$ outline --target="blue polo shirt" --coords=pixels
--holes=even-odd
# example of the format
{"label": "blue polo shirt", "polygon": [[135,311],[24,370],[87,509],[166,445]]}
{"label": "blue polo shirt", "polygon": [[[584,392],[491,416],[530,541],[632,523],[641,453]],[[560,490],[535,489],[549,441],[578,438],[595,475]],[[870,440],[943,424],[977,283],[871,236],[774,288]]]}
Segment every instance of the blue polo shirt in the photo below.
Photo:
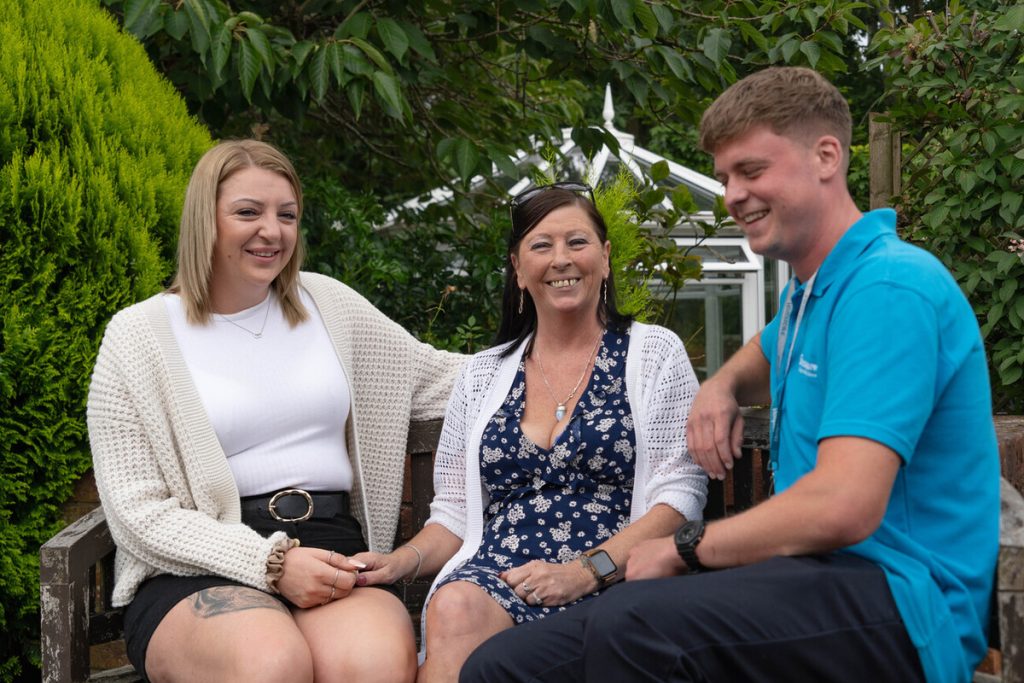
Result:
{"label": "blue polo shirt", "polygon": [[786,377],[775,357],[781,312],[762,332],[761,346],[772,367],[772,396],[785,389],[777,420],[779,432],[776,488],[780,493],[815,466],[818,442],[829,437],[856,436],[879,442],[895,451],[902,461],[882,523],[870,539],[844,550],[880,564],[929,681],[967,682],[988,648],[985,635],[998,548],[999,520],[999,463],[984,350],[975,314],[946,268],[928,252],[901,241],[895,231],[895,213],[888,208],[867,213],[847,231],[820,267],[798,330],[793,330],[805,285],[796,286],[787,338],[795,344]]}

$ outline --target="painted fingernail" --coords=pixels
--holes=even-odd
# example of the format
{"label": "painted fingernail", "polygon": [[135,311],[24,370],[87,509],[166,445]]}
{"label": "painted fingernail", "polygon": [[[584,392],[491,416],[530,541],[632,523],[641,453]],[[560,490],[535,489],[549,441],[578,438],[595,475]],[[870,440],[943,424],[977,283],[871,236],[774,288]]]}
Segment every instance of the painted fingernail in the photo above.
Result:
{"label": "painted fingernail", "polygon": [[352,559],[349,559],[350,564],[360,569],[364,569],[368,566],[366,564],[360,561]]}

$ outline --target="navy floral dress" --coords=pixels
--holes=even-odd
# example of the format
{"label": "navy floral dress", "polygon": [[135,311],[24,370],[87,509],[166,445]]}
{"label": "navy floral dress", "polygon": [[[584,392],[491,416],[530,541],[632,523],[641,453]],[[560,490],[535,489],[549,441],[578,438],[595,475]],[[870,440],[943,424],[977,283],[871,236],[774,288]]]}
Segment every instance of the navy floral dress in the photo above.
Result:
{"label": "navy floral dress", "polygon": [[567,426],[548,450],[537,445],[519,428],[525,406],[525,361],[521,361],[510,393],[483,430],[480,472],[490,499],[481,546],[475,555],[454,569],[437,587],[455,581],[468,581],[482,587],[518,623],[534,620],[597,594],[588,595],[567,606],[551,607],[528,606],[498,574],[536,559],[559,563],[575,560],[583,551],[598,546],[629,524],[635,468],[635,438],[624,375],[629,332],[608,331],[604,334],[589,383],[577,403]]}

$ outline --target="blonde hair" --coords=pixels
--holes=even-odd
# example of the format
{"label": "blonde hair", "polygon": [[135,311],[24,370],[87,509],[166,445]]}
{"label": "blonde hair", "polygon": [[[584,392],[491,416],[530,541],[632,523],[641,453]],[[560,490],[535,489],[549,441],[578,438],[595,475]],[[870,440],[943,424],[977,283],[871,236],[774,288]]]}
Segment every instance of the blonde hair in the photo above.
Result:
{"label": "blonde hair", "polygon": [[740,136],[757,126],[767,126],[776,134],[806,140],[810,136],[831,135],[838,139],[843,149],[844,166],[849,163],[849,150],[852,133],[852,121],[847,101],[835,86],[814,70],[802,67],[770,67],[748,76],[735,83],[716,99],[703,115],[700,126],[700,147],[711,155],[723,144]]}
{"label": "blonde hair", "polygon": [[[178,269],[169,291],[176,293],[181,297],[188,321],[194,324],[206,324],[212,313],[209,288],[212,271],[213,252],[217,236],[216,207],[220,185],[238,171],[253,167],[264,169],[284,177],[290,184],[297,200],[297,221],[301,219],[303,205],[301,184],[292,164],[284,154],[269,144],[257,140],[246,139],[221,142],[205,153],[194,168],[186,191],[180,223],[178,250]],[[291,258],[272,284],[286,319],[293,326],[306,319],[308,314],[299,297],[298,284],[304,250],[300,232]]]}

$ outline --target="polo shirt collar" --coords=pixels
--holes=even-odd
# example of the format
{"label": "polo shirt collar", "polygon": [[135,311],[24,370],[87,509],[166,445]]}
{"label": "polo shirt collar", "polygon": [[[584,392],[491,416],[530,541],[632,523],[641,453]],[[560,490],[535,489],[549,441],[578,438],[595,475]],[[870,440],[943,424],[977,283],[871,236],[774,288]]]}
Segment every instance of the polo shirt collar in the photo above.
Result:
{"label": "polo shirt collar", "polygon": [[[813,289],[813,296],[822,296],[833,282],[876,240],[888,235],[896,236],[896,212],[890,208],[883,208],[867,212],[849,228],[825,258],[818,270]],[[802,290],[804,283],[800,283],[799,289]]]}

